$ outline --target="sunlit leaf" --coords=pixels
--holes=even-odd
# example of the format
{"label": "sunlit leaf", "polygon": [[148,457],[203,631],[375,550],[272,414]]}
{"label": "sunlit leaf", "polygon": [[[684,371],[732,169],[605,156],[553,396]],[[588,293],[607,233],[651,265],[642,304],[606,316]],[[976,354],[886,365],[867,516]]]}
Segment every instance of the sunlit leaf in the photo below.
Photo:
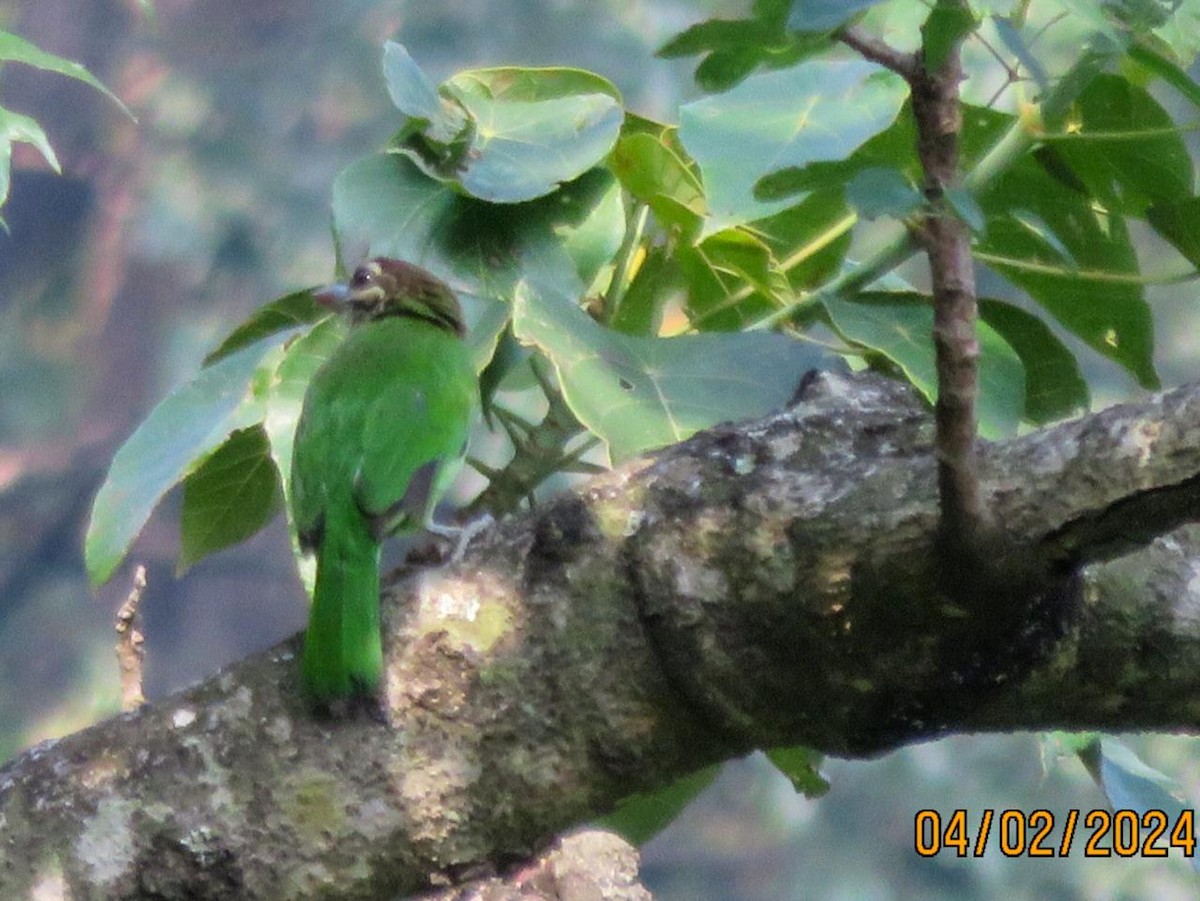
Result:
{"label": "sunlit leaf", "polygon": [[790,288],[774,268],[771,253],[765,242],[746,231],[729,229],[713,235],[697,244],[678,247],[676,254],[680,269],[686,277],[688,290],[686,309],[694,327],[707,331],[726,331],[740,329],[770,310],[782,305]]}

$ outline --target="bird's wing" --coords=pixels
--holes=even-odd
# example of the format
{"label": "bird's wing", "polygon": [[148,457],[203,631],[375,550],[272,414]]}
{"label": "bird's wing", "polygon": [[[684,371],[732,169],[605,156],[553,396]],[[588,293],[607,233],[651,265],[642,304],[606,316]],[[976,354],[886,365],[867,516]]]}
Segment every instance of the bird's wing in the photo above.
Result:
{"label": "bird's wing", "polygon": [[426,522],[465,452],[477,390],[468,352],[457,338],[419,328],[422,340],[409,336],[405,365],[395,367],[372,399],[363,422],[361,466],[357,474],[355,496],[361,509],[375,520],[386,522],[386,528]]}

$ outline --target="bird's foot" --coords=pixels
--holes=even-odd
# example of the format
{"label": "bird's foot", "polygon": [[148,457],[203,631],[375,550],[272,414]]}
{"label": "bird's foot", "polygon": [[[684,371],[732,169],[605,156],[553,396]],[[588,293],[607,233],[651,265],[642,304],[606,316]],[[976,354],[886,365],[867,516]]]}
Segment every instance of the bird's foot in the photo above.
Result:
{"label": "bird's foot", "polygon": [[424,527],[430,533],[454,543],[452,551],[445,559],[446,564],[458,563],[463,557],[470,543],[478,534],[494,524],[495,520],[491,514],[485,512],[471,520],[462,526],[452,526],[431,522]]}

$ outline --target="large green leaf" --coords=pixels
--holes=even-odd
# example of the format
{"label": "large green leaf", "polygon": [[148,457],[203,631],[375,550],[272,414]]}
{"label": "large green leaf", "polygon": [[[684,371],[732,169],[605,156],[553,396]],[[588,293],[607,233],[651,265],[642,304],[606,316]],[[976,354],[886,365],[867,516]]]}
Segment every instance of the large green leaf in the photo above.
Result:
{"label": "large green leaf", "polygon": [[786,167],[801,167],[814,162],[839,160],[893,121],[908,91],[902,80],[865,61],[813,62],[785,70],[753,76],[728,93],[687,104],[680,109],[680,138],[690,154],[699,164],[710,211],[702,233],[706,235],[780,211],[787,203],[759,201],[753,194],[754,185],[764,174]]}
{"label": "large green leaf", "polygon": [[240,350],[202,370],[190,381],[161,401],[116,453],[108,474],[95,499],[85,541],[85,559],[89,579],[96,586],[110,578],[164,493],[196,469],[235,431],[257,423],[263,418],[267,375],[272,366],[261,366],[287,335],[279,333]]}
{"label": "large green leaf", "polygon": [[[834,327],[846,339],[877,351],[901,368],[908,380],[933,404],[937,396],[937,378],[933,336],[933,309],[926,297],[902,294],[861,295],[854,301],[827,299],[824,303]],[[1025,374],[1020,358],[1010,345],[986,323],[980,322],[976,328],[980,346],[978,415],[981,436],[993,440],[1009,437],[1016,433],[1025,405]]]}
{"label": "large green leaf", "polygon": [[1094,78],[1079,96],[1069,133],[1051,145],[1093,197],[1098,198],[1106,207],[1129,215],[1142,216],[1150,204],[1174,201],[1192,194],[1194,174],[1189,152],[1170,116],[1144,89],[1119,76],[1101,73]]}
{"label": "large green leaf", "polygon": [[385,75],[392,99],[411,120],[399,137],[397,150],[411,158],[425,173],[479,199],[495,203],[516,203],[543,197],[597,165],[611,151],[620,130],[622,115],[620,95],[610,83],[593,73],[572,69],[497,68],[461,72],[436,91],[402,46],[389,42],[385,47]]}
{"label": "large green leaf", "polygon": [[514,301],[514,333],[520,341],[534,345],[553,362],[567,401],[580,421],[607,443],[614,464],[650,449],[677,442],[704,428],[725,420],[740,420],[763,414],[787,404],[805,371],[832,365],[829,355],[811,345],[777,334],[765,332],[691,335],[669,339],[625,335],[600,326],[577,306],[576,293],[566,280],[536,279],[519,284]]}
{"label": "large green leaf", "polygon": [[1026,291],[1035,301],[1091,347],[1123,366],[1145,387],[1156,387],[1159,382],[1153,366],[1153,331],[1151,314],[1140,285],[1138,260],[1122,216],[1099,209],[1092,198],[1051,174],[1030,156],[1021,160],[979,193],[978,200],[987,218],[986,232],[978,238],[977,249],[997,256],[987,264]]}
{"label": "large green leaf", "polygon": [[281,507],[280,480],[271,457],[268,439],[260,424],[235,432],[184,481],[181,520],[181,549],[178,569],[180,573],[208,555],[246,539],[258,531],[272,519]]}
{"label": "large green leaf", "polygon": [[[577,228],[586,227],[589,236],[581,243],[591,250],[579,256],[581,270],[595,267],[595,248],[619,246],[624,219],[611,213],[613,175],[595,168],[548,197],[522,204],[491,204],[460,195],[448,186],[424,175],[407,157],[382,153],[353,163],[340,173],[333,187],[333,210],[336,230],[345,247],[369,246],[369,255],[393,256],[425,267],[460,292],[486,298],[508,298],[524,266],[542,256],[562,253],[561,243]],[[602,240],[597,233],[607,229],[610,235]]]}
{"label": "large green leaf", "polygon": [[1076,357],[1059,339],[1042,319],[1009,303],[992,299],[979,299],[979,316],[1009,344],[1021,359],[1025,372],[1025,392],[1024,419],[1038,425],[1068,417],[1090,406],[1090,393]]}

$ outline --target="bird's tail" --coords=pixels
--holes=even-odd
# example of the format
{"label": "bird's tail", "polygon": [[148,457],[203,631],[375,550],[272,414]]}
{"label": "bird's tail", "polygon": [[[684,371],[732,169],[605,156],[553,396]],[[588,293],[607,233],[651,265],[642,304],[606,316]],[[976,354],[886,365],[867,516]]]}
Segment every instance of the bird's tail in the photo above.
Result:
{"label": "bird's tail", "polygon": [[378,688],[382,673],[382,658],[379,607],[380,580],[379,575],[380,548],[363,517],[355,509],[345,522],[326,521],[319,547],[314,595],[304,645],[302,671],[308,691],[317,701],[373,692]]}

